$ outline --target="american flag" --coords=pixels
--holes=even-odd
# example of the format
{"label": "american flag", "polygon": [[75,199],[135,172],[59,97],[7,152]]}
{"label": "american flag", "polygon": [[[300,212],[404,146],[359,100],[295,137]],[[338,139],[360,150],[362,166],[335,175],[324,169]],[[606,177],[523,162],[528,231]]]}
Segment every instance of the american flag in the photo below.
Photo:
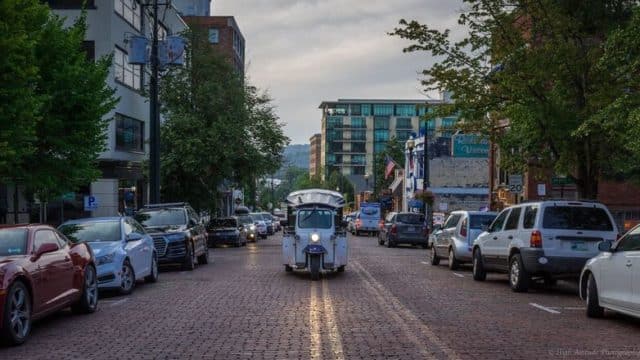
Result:
{"label": "american flag", "polygon": [[389,177],[393,170],[396,164],[391,157],[387,156],[385,156],[385,160],[386,164],[385,169],[385,179],[387,179]]}

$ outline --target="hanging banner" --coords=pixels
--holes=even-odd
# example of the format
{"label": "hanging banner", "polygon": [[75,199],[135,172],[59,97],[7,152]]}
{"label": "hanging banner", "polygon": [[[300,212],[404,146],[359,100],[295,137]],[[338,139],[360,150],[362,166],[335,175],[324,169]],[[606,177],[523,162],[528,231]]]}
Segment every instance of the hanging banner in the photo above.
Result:
{"label": "hanging banner", "polygon": [[480,136],[472,134],[458,134],[452,136],[452,151],[453,157],[470,158],[488,158],[489,152],[489,141],[480,137]]}
{"label": "hanging banner", "polygon": [[147,55],[148,39],[142,36],[131,36],[128,40],[128,56],[129,64],[143,65],[147,63]]}
{"label": "hanging banner", "polygon": [[173,36],[168,36],[166,40],[167,44],[168,58],[168,63],[171,65],[183,65],[184,63],[185,39],[180,36],[171,35]]}

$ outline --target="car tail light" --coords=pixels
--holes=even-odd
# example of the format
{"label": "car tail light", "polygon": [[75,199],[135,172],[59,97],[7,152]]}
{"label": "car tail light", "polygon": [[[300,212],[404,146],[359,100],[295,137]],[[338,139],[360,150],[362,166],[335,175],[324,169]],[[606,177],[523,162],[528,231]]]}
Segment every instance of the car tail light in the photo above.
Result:
{"label": "car tail light", "polygon": [[392,225],[390,230],[391,234],[397,234],[397,226],[398,225],[394,224]]}
{"label": "car tail light", "polygon": [[465,223],[461,228],[460,231],[460,235],[464,237],[468,236],[467,235],[467,228]]}
{"label": "car tail light", "polygon": [[355,223],[356,228],[362,227],[361,226],[361,219],[357,219]]}
{"label": "car tail light", "polygon": [[530,237],[530,247],[535,248],[541,248],[542,246],[542,237],[540,231],[536,230],[533,230]]}
{"label": "car tail light", "polygon": [[383,229],[384,227],[384,220],[380,220],[378,224],[379,228],[379,229]]}

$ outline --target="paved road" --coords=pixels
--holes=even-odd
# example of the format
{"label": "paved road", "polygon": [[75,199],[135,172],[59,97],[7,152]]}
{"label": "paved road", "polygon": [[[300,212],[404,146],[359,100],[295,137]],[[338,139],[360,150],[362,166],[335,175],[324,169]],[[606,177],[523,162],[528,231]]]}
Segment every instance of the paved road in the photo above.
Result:
{"label": "paved road", "polygon": [[305,273],[286,274],[280,260],[280,237],[278,235],[243,248],[215,248],[213,264],[202,266],[191,272],[163,271],[157,284],[139,284],[132,296],[105,295],[95,315],[77,316],[65,311],[35,324],[30,341],[22,347],[0,348],[0,359],[341,359],[404,359],[477,358],[490,359],[591,358],[640,358],[640,320],[611,314],[604,320],[587,319],[573,284],[563,282],[551,289],[540,286],[525,294],[512,293],[508,288],[506,275],[490,275],[485,283],[473,282],[469,268],[453,272],[444,265],[434,267],[427,264],[428,250],[406,247],[388,249],[378,246],[374,238],[356,237],[351,238],[350,262],[345,273],[324,275],[321,281],[312,282]]}

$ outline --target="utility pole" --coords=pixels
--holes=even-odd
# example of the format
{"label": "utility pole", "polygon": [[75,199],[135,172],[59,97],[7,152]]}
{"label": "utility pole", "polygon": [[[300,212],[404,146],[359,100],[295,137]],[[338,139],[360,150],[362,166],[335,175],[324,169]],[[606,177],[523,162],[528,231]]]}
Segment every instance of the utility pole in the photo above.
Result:
{"label": "utility pole", "polygon": [[158,57],[158,0],[152,0],[153,15],[152,38],[151,55],[150,59],[151,65],[150,94],[150,160],[149,165],[150,187],[150,194],[149,203],[160,203],[160,121],[158,105],[159,60]]}
{"label": "utility pole", "polygon": [[[428,189],[430,187],[430,183],[429,176],[430,178],[429,170],[428,143],[428,132],[427,127],[425,122],[425,128],[423,148],[423,191],[426,196]],[[433,214],[432,208],[433,204],[428,205],[425,196],[425,203],[424,201],[425,211],[425,217],[427,221],[427,226],[430,232],[433,225],[432,213]]]}

